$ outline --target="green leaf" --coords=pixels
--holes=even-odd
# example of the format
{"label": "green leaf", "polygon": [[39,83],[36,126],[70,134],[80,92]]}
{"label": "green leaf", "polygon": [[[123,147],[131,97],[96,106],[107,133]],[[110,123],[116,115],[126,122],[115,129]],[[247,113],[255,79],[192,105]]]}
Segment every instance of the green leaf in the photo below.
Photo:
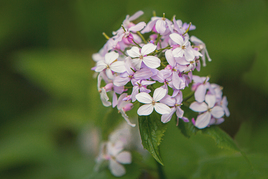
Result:
{"label": "green leaf", "polygon": [[189,138],[193,135],[197,133],[196,132],[199,130],[190,122],[185,122],[180,119],[180,121],[178,127],[181,131],[181,132],[185,137]]}
{"label": "green leaf", "polygon": [[204,134],[214,139],[216,143],[216,145],[220,148],[232,150],[240,152],[249,164],[253,167],[251,163],[244,152],[239,149],[233,139],[225,132],[217,126],[212,126],[201,130],[202,132],[202,134]]}
{"label": "green leaf", "polygon": [[217,126],[212,126],[201,130],[202,132],[202,134],[204,134],[214,139],[218,147],[221,148],[233,150],[241,152],[239,148],[237,146],[234,141],[230,136]]}
{"label": "green leaf", "polygon": [[142,143],[144,148],[148,150],[158,163],[159,162],[162,166],[163,164],[159,150],[159,146],[160,144],[165,131],[166,131],[166,124],[163,124],[160,119],[160,115],[159,115],[154,112],[154,113],[149,116],[139,116],[138,121],[139,119],[139,127]]}

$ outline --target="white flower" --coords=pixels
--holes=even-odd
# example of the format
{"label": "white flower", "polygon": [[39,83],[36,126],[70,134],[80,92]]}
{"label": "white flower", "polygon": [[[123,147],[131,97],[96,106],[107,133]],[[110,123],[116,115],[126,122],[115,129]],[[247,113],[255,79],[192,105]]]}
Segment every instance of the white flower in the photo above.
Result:
{"label": "white flower", "polygon": [[107,158],[109,161],[109,168],[111,171],[113,175],[118,177],[123,176],[126,172],[126,171],[123,165],[120,164],[130,164],[132,159],[131,157],[131,153],[127,151],[122,151],[123,149],[123,143],[120,141],[118,141],[115,143],[108,142],[107,145],[108,158]]}
{"label": "white flower", "polygon": [[172,51],[172,53],[174,56],[175,57],[182,57],[184,56],[187,61],[191,61],[194,60],[195,56],[195,55],[194,51],[190,45],[190,43],[187,36],[183,40],[182,36],[176,33],[173,33],[169,35],[172,40],[180,46],[176,48]]}
{"label": "white flower", "polygon": [[97,64],[95,71],[97,72],[101,72],[106,69],[106,74],[108,78],[113,79],[113,75],[112,71],[120,73],[122,73],[126,71],[125,63],[122,61],[117,61],[117,59],[119,56],[119,54],[113,51],[106,54],[105,55],[105,59],[103,60],[98,61]]}
{"label": "white flower", "polygon": [[154,56],[146,56],[149,54],[153,52],[157,47],[157,46],[151,43],[149,43],[145,45],[141,48],[141,52],[139,48],[135,46],[133,47],[129,50],[127,50],[127,54],[134,59],[132,59],[133,65],[134,63],[135,68],[140,69],[141,67],[142,61],[147,67],[152,68],[158,68],[160,65],[160,59]]}
{"label": "white flower", "polygon": [[215,106],[216,100],[216,99],[215,95],[207,94],[205,97],[205,102],[200,103],[196,102],[194,102],[190,105],[190,109],[197,112],[204,112],[198,116],[195,123],[195,126],[201,129],[207,127],[212,117],[216,118],[220,118],[224,115],[224,111],[222,107],[218,106]]}
{"label": "white flower", "polygon": [[158,102],[159,101],[163,98],[164,98],[167,93],[167,89],[161,88],[162,87],[158,88],[154,91],[153,97],[151,97],[148,93],[144,92],[142,92],[136,95],[136,99],[140,102],[145,104],[139,107],[138,112],[137,110],[138,115],[142,116],[143,115],[150,115],[153,111],[154,108],[159,114],[167,114],[171,113],[171,110],[166,104]]}

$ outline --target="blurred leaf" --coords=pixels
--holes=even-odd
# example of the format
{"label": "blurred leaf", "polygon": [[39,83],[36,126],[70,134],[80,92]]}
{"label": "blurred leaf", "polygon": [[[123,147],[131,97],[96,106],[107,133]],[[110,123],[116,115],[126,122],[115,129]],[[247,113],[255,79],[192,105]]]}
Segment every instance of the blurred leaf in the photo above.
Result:
{"label": "blurred leaf", "polygon": [[108,140],[108,138],[111,132],[115,130],[115,129],[118,125],[118,124],[122,122],[124,118],[121,115],[118,111],[117,108],[114,108],[110,107],[108,111],[106,113],[104,117],[100,120],[98,120],[102,123],[99,123],[100,128],[101,126],[102,132],[102,136],[103,140]]}
{"label": "blurred leaf", "polygon": [[160,155],[159,146],[161,142],[162,138],[167,127],[166,124],[163,124],[160,119],[160,115],[159,115],[154,112],[151,115],[147,116],[139,116],[138,119],[139,123],[139,127],[142,143],[143,147],[148,150],[151,154],[156,160],[158,162],[162,165],[163,165],[163,162]]}
{"label": "blurred leaf", "polygon": [[92,79],[89,75],[90,75],[90,67],[88,55],[82,52],[75,52],[65,49],[53,51],[49,51],[44,49],[36,49],[32,50],[28,50],[19,52],[14,55],[15,60],[14,63],[16,70],[25,76],[34,83],[40,86],[50,94],[56,97],[64,98],[71,98],[74,100],[85,100],[85,96],[87,96],[88,87]]}
{"label": "blurred leaf", "polygon": [[234,141],[230,136],[217,126],[211,126],[204,129],[200,130],[202,133],[214,139],[218,147],[221,148],[228,149],[236,151],[241,152],[239,148],[237,146]]}
{"label": "blurred leaf", "polygon": [[231,179],[235,179],[242,178],[240,179],[262,178],[266,178],[268,175],[268,164],[267,166],[268,156],[266,155],[250,155],[248,156],[250,160],[253,164],[254,165],[254,169],[252,169],[248,163],[244,162],[244,159],[240,157],[242,156],[232,155],[220,155],[222,156],[214,157],[216,156],[205,158],[204,159],[199,161],[198,166],[195,173],[194,173],[192,178],[214,178],[224,179],[226,178]]}
{"label": "blurred leaf", "polygon": [[197,133],[196,132],[199,130],[191,123],[193,122],[185,122],[180,119],[180,121],[178,127],[181,131],[181,132],[184,136],[189,138],[193,135]]}

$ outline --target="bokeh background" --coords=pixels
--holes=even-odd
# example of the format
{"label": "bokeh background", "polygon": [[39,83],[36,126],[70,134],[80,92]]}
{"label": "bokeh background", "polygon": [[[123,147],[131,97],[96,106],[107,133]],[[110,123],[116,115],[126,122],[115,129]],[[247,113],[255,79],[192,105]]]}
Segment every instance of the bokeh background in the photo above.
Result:
{"label": "bokeh background", "polygon": [[[212,61],[202,68],[200,75],[211,75],[210,82],[216,83],[224,87],[223,92],[228,98],[231,115],[220,127],[233,137],[240,148],[247,154],[253,165],[253,170],[241,155],[217,148],[213,140],[200,135],[188,139],[183,136],[173,123],[169,125],[161,147],[161,151],[165,165],[164,170],[168,178],[264,178],[268,176],[268,108],[268,12],[267,1],[261,0],[248,1],[236,0],[204,0],[193,1],[171,0],[162,1],[158,0],[137,0],[133,1],[125,0],[110,1],[106,0],[1,0],[0,5],[0,140],[0,178],[55,179],[67,179],[90,178],[93,168],[98,146],[96,136],[93,140],[90,136],[97,134],[97,128],[106,110],[101,104],[91,69],[94,65],[91,55],[99,50],[105,42],[102,32],[106,32],[110,37],[112,31],[117,30],[127,14],[133,15],[137,10],[144,10],[144,15],[139,19],[146,22],[150,20],[153,10],[160,17],[164,11],[167,18],[171,18],[175,15],[184,22],[191,22],[198,28],[189,35],[195,35],[206,43]],[[144,178],[150,174],[145,175],[146,171],[141,169]]]}

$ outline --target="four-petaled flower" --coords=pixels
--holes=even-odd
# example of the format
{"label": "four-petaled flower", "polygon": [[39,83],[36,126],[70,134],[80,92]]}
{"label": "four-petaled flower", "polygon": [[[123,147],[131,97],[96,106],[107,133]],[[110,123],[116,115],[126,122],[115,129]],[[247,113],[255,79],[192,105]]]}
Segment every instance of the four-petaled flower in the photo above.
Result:
{"label": "four-petaled flower", "polygon": [[113,51],[111,52],[110,52],[105,55],[105,59],[103,60],[98,61],[97,64],[95,71],[97,72],[101,72],[106,69],[106,74],[108,78],[113,79],[113,75],[112,71],[115,72],[122,73],[126,71],[125,63],[122,61],[117,61],[117,59],[119,56],[119,54]]}
{"label": "four-petaled flower", "polygon": [[224,111],[222,107],[220,106],[215,106],[216,100],[216,99],[215,95],[207,94],[205,97],[205,102],[200,103],[196,102],[194,102],[190,105],[190,109],[191,109],[194,111],[202,113],[197,117],[195,124],[195,126],[201,129],[207,127],[210,122],[211,118],[213,117],[217,119],[217,118],[221,118],[224,114]]}
{"label": "four-petaled flower", "polygon": [[160,60],[158,57],[152,56],[146,56],[149,54],[153,52],[154,52],[157,47],[156,45],[149,43],[145,45],[141,48],[141,50],[137,47],[135,46],[133,47],[129,50],[127,50],[127,54],[134,59],[132,59],[134,65],[136,69],[140,69],[141,67],[142,61],[147,67],[152,68],[158,68],[160,65]]}
{"label": "four-petaled flower", "polygon": [[136,95],[136,99],[140,102],[145,104],[139,107],[138,112],[137,110],[138,115],[143,116],[150,115],[153,111],[154,108],[159,114],[168,114],[172,111],[171,110],[166,104],[158,102],[159,101],[164,98],[167,93],[167,89],[161,88],[162,87],[158,88],[154,91],[153,97],[151,97],[148,93],[144,92],[142,92]]}

